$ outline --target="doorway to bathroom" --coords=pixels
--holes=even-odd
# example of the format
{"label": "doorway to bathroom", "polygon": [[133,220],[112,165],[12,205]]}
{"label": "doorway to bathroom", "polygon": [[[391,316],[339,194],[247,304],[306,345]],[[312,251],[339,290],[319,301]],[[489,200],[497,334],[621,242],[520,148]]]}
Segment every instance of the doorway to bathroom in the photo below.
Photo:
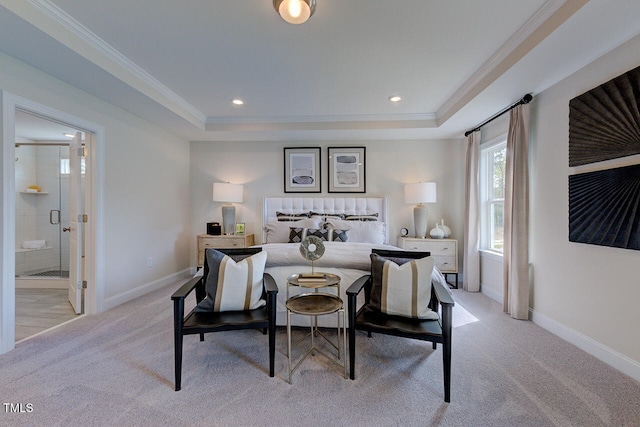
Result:
{"label": "doorway to bathroom", "polygon": [[83,206],[85,168],[83,142],[85,133],[22,110],[16,110],[15,159],[16,218],[15,227],[16,242],[15,261],[16,320],[15,339],[18,341],[72,319],[83,312],[83,286],[75,286],[76,282],[83,283],[82,270],[84,249],[82,235],[83,222],[72,219],[73,205]]}

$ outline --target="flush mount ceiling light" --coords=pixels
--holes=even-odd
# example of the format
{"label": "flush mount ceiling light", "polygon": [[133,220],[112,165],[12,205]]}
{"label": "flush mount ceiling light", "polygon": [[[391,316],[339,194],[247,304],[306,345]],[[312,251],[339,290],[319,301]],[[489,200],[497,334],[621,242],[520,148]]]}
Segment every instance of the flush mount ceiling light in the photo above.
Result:
{"label": "flush mount ceiling light", "polygon": [[401,97],[397,95],[393,95],[388,98],[390,102],[396,103],[401,101],[402,99]]}
{"label": "flush mount ceiling light", "polygon": [[307,21],[313,14],[315,10],[316,4],[316,0],[274,0],[273,3],[274,7],[283,20],[292,24],[301,24]]}
{"label": "flush mount ceiling light", "polygon": [[235,98],[231,100],[232,104],[239,106],[244,105],[244,101],[243,100],[238,98]]}

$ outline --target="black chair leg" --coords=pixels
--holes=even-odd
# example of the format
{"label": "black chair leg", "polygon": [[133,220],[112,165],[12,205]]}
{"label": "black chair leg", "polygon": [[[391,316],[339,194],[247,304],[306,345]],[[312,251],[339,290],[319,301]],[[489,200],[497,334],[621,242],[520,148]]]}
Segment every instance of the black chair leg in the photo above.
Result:
{"label": "black chair leg", "polygon": [[452,342],[452,310],[450,306],[443,310],[442,316],[443,318],[443,338],[442,349],[443,353],[444,389],[444,399],[448,404],[450,401],[451,368]]}
{"label": "black chair leg", "polygon": [[269,333],[268,331],[269,339],[269,376],[274,377],[275,353],[275,334],[276,336],[275,327],[275,322],[269,325]]}
{"label": "black chair leg", "polygon": [[175,391],[179,391],[181,388],[181,379],[182,357],[183,340],[182,329],[183,316],[184,308],[183,301],[176,300],[174,303],[174,354],[175,386]]}
{"label": "black chair leg", "polygon": [[201,342],[204,341],[204,335],[205,334],[201,333],[198,335],[200,336],[200,340]]}
{"label": "black chair leg", "polygon": [[353,380],[355,379],[355,325],[356,311],[355,307],[356,303],[356,295],[348,294],[348,329],[349,353],[350,375],[350,379]]}

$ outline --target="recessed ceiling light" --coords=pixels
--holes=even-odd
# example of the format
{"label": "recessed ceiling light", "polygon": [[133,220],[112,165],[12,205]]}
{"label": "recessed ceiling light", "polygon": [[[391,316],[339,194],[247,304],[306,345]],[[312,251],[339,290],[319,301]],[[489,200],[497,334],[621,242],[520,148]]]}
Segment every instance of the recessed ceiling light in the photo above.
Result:
{"label": "recessed ceiling light", "polygon": [[68,138],[72,138],[75,137],[75,134],[69,133],[65,133],[62,135]]}
{"label": "recessed ceiling light", "polygon": [[397,95],[393,95],[388,98],[390,102],[392,102],[396,103],[401,101],[402,99],[401,97]]}
{"label": "recessed ceiling light", "polygon": [[244,105],[244,101],[243,100],[238,98],[235,98],[231,100],[232,104],[239,106]]}

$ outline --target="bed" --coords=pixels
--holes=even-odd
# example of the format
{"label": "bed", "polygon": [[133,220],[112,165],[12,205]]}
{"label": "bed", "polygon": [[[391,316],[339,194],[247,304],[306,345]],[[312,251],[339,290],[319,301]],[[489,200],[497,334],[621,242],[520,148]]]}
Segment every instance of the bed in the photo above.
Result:
{"label": "bed", "polygon": [[[291,274],[311,272],[311,263],[301,256],[298,241],[289,244],[292,229],[305,230],[333,230],[346,231],[346,242],[334,237],[336,233],[326,236],[324,255],[314,263],[315,272],[323,272],[336,274],[341,278],[340,289],[340,296],[346,304],[346,290],[357,278],[370,273],[370,254],[372,248],[398,249],[388,244],[388,207],[386,198],[365,198],[351,197],[341,198],[269,197],[264,199],[262,221],[262,242],[261,246],[267,253],[266,272],[272,275],[278,286],[277,321],[278,325],[286,325],[286,311],[285,306],[287,279]],[[320,326],[335,326],[335,316],[319,316],[318,321]],[[292,316],[292,324],[308,326],[309,318]],[[302,234],[297,234],[298,238],[302,238]]]}

